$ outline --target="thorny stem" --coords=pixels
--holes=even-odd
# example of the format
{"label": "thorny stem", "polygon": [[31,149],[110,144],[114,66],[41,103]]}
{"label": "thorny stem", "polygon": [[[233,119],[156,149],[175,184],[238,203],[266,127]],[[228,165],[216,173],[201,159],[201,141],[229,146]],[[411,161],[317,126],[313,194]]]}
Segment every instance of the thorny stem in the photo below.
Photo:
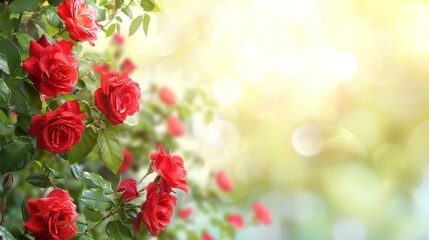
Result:
{"label": "thorny stem", "polygon": [[142,182],[147,176],[153,172],[152,169],[152,165],[150,165],[148,170],[146,174],[142,177],[138,183],[138,184],[142,183]]}

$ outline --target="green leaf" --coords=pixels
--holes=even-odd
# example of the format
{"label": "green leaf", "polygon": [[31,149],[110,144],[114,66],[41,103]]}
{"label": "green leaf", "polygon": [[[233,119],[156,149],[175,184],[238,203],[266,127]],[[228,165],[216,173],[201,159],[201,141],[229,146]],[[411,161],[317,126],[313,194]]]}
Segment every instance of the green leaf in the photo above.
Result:
{"label": "green leaf", "polygon": [[121,146],[118,139],[114,133],[106,130],[102,130],[99,135],[97,141],[99,156],[100,158],[109,169],[115,173],[117,172],[123,161],[123,155],[122,151]]}
{"label": "green leaf", "polygon": [[24,115],[20,114],[17,117],[17,123],[23,130],[28,131],[28,130],[30,127],[31,117],[29,116]]}
{"label": "green leaf", "polygon": [[12,235],[4,226],[0,226],[0,239],[11,240],[15,240],[15,239]]}
{"label": "green leaf", "polygon": [[29,217],[27,203],[27,201],[25,200],[23,200],[21,206],[21,210],[22,218],[25,222]]}
{"label": "green leaf", "polygon": [[106,124],[109,130],[116,131],[121,131],[128,130],[133,127],[137,125],[138,122],[137,122],[136,118],[132,117],[127,117],[127,118],[123,123],[116,125],[111,124],[110,121],[105,121],[107,122]]}
{"label": "green leaf", "polygon": [[205,113],[204,119],[204,123],[207,124],[211,123],[213,121],[213,117],[214,117],[213,111],[209,110]]}
{"label": "green leaf", "polygon": [[79,214],[77,219],[76,220],[77,233],[80,234],[84,234],[86,231],[88,227],[88,226],[85,216],[81,214]]}
{"label": "green leaf", "polygon": [[133,19],[133,15],[130,7],[127,6],[127,7],[122,8],[123,13],[129,17],[131,19]]}
{"label": "green leaf", "polygon": [[48,167],[47,167],[56,179],[61,179],[65,178],[65,174],[61,171],[58,171],[52,168]]}
{"label": "green leaf", "polygon": [[88,220],[94,222],[96,222],[102,219],[103,218],[103,214],[99,213],[101,212],[89,210],[88,208],[84,208],[83,213]]}
{"label": "green leaf", "polygon": [[159,12],[160,10],[156,3],[152,0],[141,0],[141,6],[145,11],[152,12]]}
{"label": "green leaf", "polygon": [[0,70],[9,75],[14,74],[12,73],[16,72],[21,63],[20,54],[19,50],[18,49],[14,43],[7,39],[0,39]]}
{"label": "green leaf", "polygon": [[47,188],[51,186],[52,186],[52,184],[49,178],[45,175],[40,173],[36,173],[36,174],[31,175],[26,179],[28,183],[33,184],[31,185],[37,186],[43,188]]}
{"label": "green leaf", "polygon": [[81,200],[88,209],[95,211],[105,211],[110,209],[113,205],[113,201],[107,196],[103,194],[103,192],[99,189],[91,189],[87,190],[84,190],[82,194]]}
{"label": "green leaf", "polygon": [[143,29],[146,36],[147,36],[148,32],[148,30],[150,22],[150,16],[147,14],[145,14],[143,20]]}
{"label": "green leaf", "polygon": [[96,173],[93,173],[83,172],[83,177],[86,183],[88,189],[89,188],[97,188],[103,191],[103,193],[108,194],[110,194],[114,192],[112,189],[111,184],[110,182],[103,179],[103,177]]}
{"label": "green leaf", "polygon": [[39,6],[39,1],[37,0],[24,0],[26,1],[20,0],[14,0],[9,6],[10,11],[13,13],[21,13],[25,11],[32,11],[36,10]]}
{"label": "green leaf", "polygon": [[143,19],[143,16],[139,16],[133,20],[129,28],[129,36],[131,36],[135,33],[142,23]]}
{"label": "green leaf", "polygon": [[29,51],[30,41],[35,39],[32,38],[32,37],[25,33],[17,32],[14,33],[19,43],[23,49],[27,52]]}
{"label": "green leaf", "polygon": [[58,28],[59,24],[61,23],[61,19],[59,17],[57,13],[56,8],[50,7],[51,8],[47,8],[45,13],[46,17],[47,20],[50,25],[56,28]]}
{"label": "green leaf", "polygon": [[106,21],[106,9],[104,8],[100,8],[96,7],[93,5],[97,11],[98,15],[98,19],[96,19],[100,22],[104,21],[105,19]]}
{"label": "green leaf", "polygon": [[6,84],[3,79],[0,78],[0,106],[7,105],[9,105],[10,100],[11,96],[11,92],[9,88]]}
{"label": "green leaf", "polygon": [[82,134],[81,139],[81,141],[77,144],[73,146],[72,150],[67,153],[67,155],[68,159],[71,164],[76,163],[80,161],[88,155],[92,150],[97,142],[98,132],[95,128],[91,126],[92,127],[87,127]]}
{"label": "green leaf", "polygon": [[39,93],[38,92],[31,83],[18,79],[6,79],[5,82],[8,86],[12,93],[10,103],[10,109],[18,114],[20,114],[28,116],[32,116],[36,114],[41,110],[42,104]]}
{"label": "green leaf", "polygon": [[111,24],[107,30],[106,31],[106,37],[108,37],[112,35],[115,30],[116,26],[116,24]]}
{"label": "green leaf", "polygon": [[13,28],[13,24],[9,17],[10,14],[7,8],[2,4],[0,4],[0,23],[1,21],[0,28],[0,32],[6,33],[5,34],[5,36],[7,36],[12,32]]}
{"label": "green leaf", "polygon": [[48,3],[53,6],[57,6],[64,0],[48,0]]}
{"label": "green leaf", "polygon": [[106,232],[108,236],[112,239],[117,240],[131,240],[132,238],[132,233],[129,228],[119,221],[110,221],[106,226]]}
{"label": "green leaf", "polygon": [[83,176],[83,175],[77,164],[71,164],[70,166],[70,170],[72,174],[72,175],[75,179],[79,181],[86,186]]}
{"label": "green leaf", "polygon": [[34,155],[34,148],[32,142],[28,139],[15,138],[17,139],[13,139],[4,145],[0,151],[0,174],[4,174],[8,172],[15,171],[19,170],[25,167],[32,159]]}

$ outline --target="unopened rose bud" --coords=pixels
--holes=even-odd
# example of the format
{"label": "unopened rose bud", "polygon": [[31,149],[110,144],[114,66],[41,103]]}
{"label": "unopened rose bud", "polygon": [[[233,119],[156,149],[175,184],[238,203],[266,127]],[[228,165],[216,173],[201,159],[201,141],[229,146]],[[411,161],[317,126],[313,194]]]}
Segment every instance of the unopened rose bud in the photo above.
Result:
{"label": "unopened rose bud", "polygon": [[2,186],[4,190],[8,190],[12,188],[13,186],[14,181],[13,176],[11,172],[9,172],[9,174],[8,172],[2,182]]}

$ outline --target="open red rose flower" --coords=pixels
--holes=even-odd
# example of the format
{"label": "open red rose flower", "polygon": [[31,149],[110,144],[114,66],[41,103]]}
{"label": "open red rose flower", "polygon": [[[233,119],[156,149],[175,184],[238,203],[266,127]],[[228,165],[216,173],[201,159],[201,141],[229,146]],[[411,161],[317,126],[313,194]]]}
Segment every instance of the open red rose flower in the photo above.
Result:
{"label": "open red rose flower", "polygon": [[141,109],[138,101],[141,95],[138,83],[131,80],[126,72],[121,75],[116,71],[112,72],[101,72],[101,87],[96,90],[94,96],[96,105],[110,121],[114,125],[116,125],[124,122],[127,116],[131,116]]}
{"label": "open red rose flower", "polygon": [[69,195],[68,192],[60,189],[55,189],[49,193],[46,198],[33,199],[27,200],[29,217],[24,225],[25,229],[26,229],[34,234],[36,240],[51,240],[70,239],[74,237],[77,231],[76,224],[76,220],[78,216],[75,205]]}
{"label": "open red rose flower", "polygon": [[160,231],[162,231],[170,222],[170,220],[174,212],[174,208],[177,202],[176,198],[170,194],[166,192],[161,192],[160,187],[158,184],[152,182],[147,186],[146,191],[147,191],[146,200],[140,209],[143,211],[138,214],[134,222],[134,230],[139,232],[140,226],[142,220],[152,236],[158,236]]}
{"label": "open red rose flower", "polygon": [[153,152],[150,154],[150,158],[152,161],[152,167],[154,172],[158,173],[161,177],[160,183],[163,191],[170,192],[172,188],[178,188],[182,190],[187,193],[189,193],[188,185],[186,179],[187,172],[184,166],[184,161],[179,155],[173,155],[169,152],[167,155],[164,151],[161,144],[157,146],[159,147],[159,152]]}
{"label": "open red rose flower", "polygon": [[31,119],[30,128],[28,131],[29,135],[37,137],[37,147],[51,152],[55,154],[71,150],[72,146],[80,142],[82,133],[86,127],[82,120],[85,118],[86,114],[81,112],[79,108],[79,104],[77,100],[73,100],[65,103],[55,110],[42,115],[36,115]]}
{"label": "open red rose flower", "polygon": [[74,44],[70,41],[63,40],[51,45],[47,40],[44,35],[36,42],[31,40],[29,49],[30,57],[23,62],[24,69],[28,72],[30,81],[31,80],[38,91],[48,96],[55,97],[60,93],[68,94],[72,91],[72,87],[78,82],[78,64],[76,58],[70,55],[73,45]]}
{"label": "open red rose flower", "polygon": [[94,7],[85,3],[81,0],[64,0],[58,7],[58,13],[59,17],[65,21],[66,29],[69,33],[70,38],[76,41],[80,42],[87,41],[94,46],[94,43],[91,41],[97,39],[97,34],[100,30],[100,26],[97,19],[97,12]]}

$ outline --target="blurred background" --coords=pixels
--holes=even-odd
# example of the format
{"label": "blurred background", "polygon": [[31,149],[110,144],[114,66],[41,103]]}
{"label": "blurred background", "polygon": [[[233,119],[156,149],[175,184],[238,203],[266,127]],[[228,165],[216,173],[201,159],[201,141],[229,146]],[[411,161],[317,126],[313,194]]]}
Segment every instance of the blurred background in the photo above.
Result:
{"label": "blurred background", "polygon": [[[162,13],[149,13],[151,20],[147,38],[141,30],[126,40],[124,55],[132,60],[137,67],[131,77],[147,90],[151,83],[168,86],[174,91],[179,102],[184,95],[183,88],[196,86],[207,90],[219,104],[211,124],[204,124],[204,114],[195,116],[185,122],[187,134],[178,140],[185,149],[198,150],[205,160],[204,167],[188,174],[202,184],[216,184],[209,172],[223,169],[234,181],[234,192],[222,195],[226,206],[233,209],[250,209],[254,201],[261,201],[272,213],[273,221],[272,225],[247,227],[238,232],[237,239],[344,239],[351,240],[374,239],[429,239],[429,15],[429,1],[383,0],[185,0],[176,1],[157,0]],[[111,38],[98,40],[95,48],[87,47],[93,51],[103,52],[111,42]],[[251,210],[240,212],[245,216],[251,216]],[[121,35],[128,36],[128,29],[124,27]],[[128,26],[131,21],[124,17],[124,26]]]}

